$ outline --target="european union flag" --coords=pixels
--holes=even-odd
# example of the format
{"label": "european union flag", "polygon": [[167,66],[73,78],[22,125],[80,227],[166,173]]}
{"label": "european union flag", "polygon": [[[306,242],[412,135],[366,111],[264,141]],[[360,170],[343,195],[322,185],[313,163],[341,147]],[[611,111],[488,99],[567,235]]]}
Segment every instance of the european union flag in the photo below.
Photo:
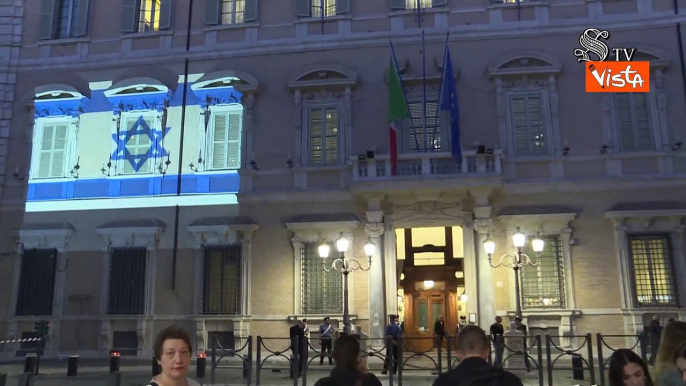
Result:
{"label": "european union flag", "polygon": [[440,100],[441,101],[439,110],[450,112],[450,140],[452,156],[456,163],[462,163],[462,158],[460,136],[460,126],[459,122],[460,116],[459,107],[454,74],[448,45],[446,41],[441,90]]}

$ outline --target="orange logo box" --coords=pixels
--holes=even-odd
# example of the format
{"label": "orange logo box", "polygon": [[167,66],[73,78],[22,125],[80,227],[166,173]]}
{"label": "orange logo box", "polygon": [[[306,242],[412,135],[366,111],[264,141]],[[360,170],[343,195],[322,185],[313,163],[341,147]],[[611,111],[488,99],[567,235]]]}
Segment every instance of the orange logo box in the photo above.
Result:
{"label": "orange logo box", "polygon": [[638,61],[634,62],[626,61],[609,61],[597,62],[587,61],[586,64],[586,92],[649,92],[650,88],[650,65],[648,61]]}

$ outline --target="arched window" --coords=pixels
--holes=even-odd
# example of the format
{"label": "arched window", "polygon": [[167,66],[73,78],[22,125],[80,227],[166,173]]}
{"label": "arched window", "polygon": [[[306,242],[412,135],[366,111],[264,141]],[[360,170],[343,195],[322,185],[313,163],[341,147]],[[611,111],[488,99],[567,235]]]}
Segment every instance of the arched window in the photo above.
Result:
{"label": "arched window", "polygon": [[244,100],[246,95],[256,92],[256,80],[245,74],[238,74],[232,71],[223,71],[205,75],[190,87],[198,100],[201,108],[200,121],[200,141],[199,145],[196,171],[215,171],[240,169],[242,165],[243,151]]}
{"label": "arched window", "polygon": [[113,123],[112,127],[113,149],[110,158],[115,169],[107,172],[111,175],[155,174],[164,172],[164,162],[169,159],[169,153],[165,146],[164,140],[171,127],[166,127],[166,108],[171,97],[171,93],[168,87],[156,80],[148,78],[137,78],[117,83],[104,93],[113,108]]}
{"label": "arched window", "polygon": [[35,120],[31,164],[29,175],[31,179],[47,179],[76,177],[78,169],[76,167],[78,160],[77,134],[79,126],[79,118],[88,99],[72,87],[65,85],[48,85],[36,89],[34,101],[35,113]]}

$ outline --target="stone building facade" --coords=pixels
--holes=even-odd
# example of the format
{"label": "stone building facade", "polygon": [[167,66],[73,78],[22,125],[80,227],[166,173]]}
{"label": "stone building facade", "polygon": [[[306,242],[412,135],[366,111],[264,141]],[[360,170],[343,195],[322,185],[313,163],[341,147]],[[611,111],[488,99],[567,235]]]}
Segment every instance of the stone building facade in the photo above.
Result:
{"label": "stone building facade", "polygon": [[[314,327],[327,315],[341,326],[343,310],[342,274],[323,270],[317,247],[325,241],[332,246],[331,265],[339,237],[350,241],[346,256],[358,260],[364,269],[350,274],[350,312],[353,322],[376,339],[383,335],[387,314],[401,313],[409,337],[427,336],[438,314],[446,314],[450,329],[462,316],[486,329],[496,315],[512,318],[516,307],[513,270],[492,267],[482,245],[487,238],[496,242],[495,265],[503,254],[516,252],[511,241],[515,231],[546,242],[537,268],[523,268],[521,281],[523,313],[532,333],[549,333],[566,346],[576,345],[575,335],[598,332],[634,334],[655,314],[685,320],[686,283],[685,272],[686,154],[682,146],[685,96],[677,29],[683,18],[664,0],[489,2],[485,0],[381,1],[334,0],[314,1],[207,0],[190,3],[186,0],[131,1],[27,0],[6,13],[16,24],[23,14],[22,40],[6,50],[19,55],[1,64],[9,86],[16,70],[16,91],[6,91],[1,122],[11,121],[11,130],[1,125],[0,165],[11,174],[3,182],[0,277],[0,338],[30,337],[36,320],[51,320],[46,355],[55,356],[78,351],[83,356],[107,356],[112,349],[148,358],[155,332],[174,322],[193,332],[198,350],[206,350],[214,337],[239,345],[246,336],[285,337],[294,319],[307,318]],[[635,60],[650,61],[650,93],[585,93],[585,68],[573,53],[587,27],[610,30],[609,47],[636,47]],[[398,173],[392,176],[388,129],[389,36],[393,42],[412,118],[404,122],[398,140]],[[448,122],[437,109],[446,37],[456,74],[461,116],[462,163],[451,159]],[[369,266],[364,246],[370,241],[376,247]],[[12,358],[21,348],[7,346],[3,354]]]}

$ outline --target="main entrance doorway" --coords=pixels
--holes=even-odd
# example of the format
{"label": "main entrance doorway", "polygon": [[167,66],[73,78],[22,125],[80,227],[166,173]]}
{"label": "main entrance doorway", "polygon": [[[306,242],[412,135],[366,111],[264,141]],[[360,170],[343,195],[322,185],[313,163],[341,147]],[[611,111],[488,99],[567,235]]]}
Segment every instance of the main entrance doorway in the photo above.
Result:
{"label": "main entrance doorway", "polygon": [[[427,228],[396,229],[399,287],[398,292],[399,314],[403,327],[406,347],[414,351],[428,351],[434,346],[434,330],[437,319],[442,316],[447,334],[453,335],[461,315],[464,315],[466,297],[462,296],[464,292],[464,276],[462,227],[433,227]],[[442,344],[446,349],[445,340]]]}

